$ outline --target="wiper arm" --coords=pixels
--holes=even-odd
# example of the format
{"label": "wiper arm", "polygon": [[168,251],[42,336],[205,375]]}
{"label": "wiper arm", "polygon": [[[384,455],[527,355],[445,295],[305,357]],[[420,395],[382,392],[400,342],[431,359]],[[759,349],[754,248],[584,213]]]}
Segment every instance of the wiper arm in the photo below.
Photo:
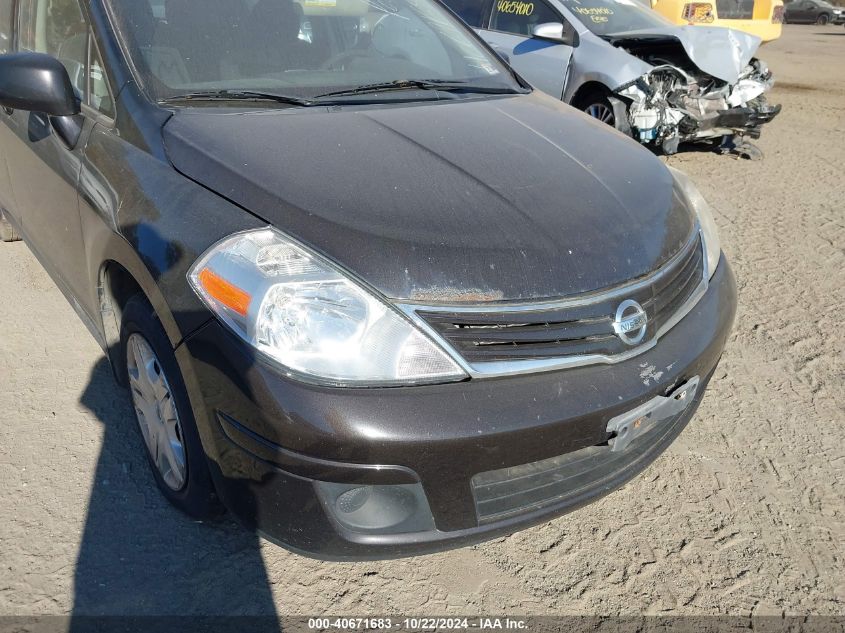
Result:
{"label": "wiper arm", "polygon": [[178,95],[164,99],[159,103],[175,103],[185,101],[269,101],[305,107],[315,105],[312,101],[298,97],[286,95],[246,90],[214,90],[189,93]]}
{"label": "wiper arm", "polygon": [[317,95],[314,99],[318,99],[342,96],[350,96],[382,92],[411,90],[458,91],[472,93],[495,94],[513,94],[521,91],[510,87],[492,87],[476,85],[461,81],[430,79],[423,80],[399,80],[388,82],[368,84],[349,89]]}
{"label": "wiper arm", "polygon": [[395,81],[367,84],[348,89],[336,91],[318,95],[314,98],[321,98],[337,96],[346,96],[388,91],[415,90],[436,90],[441,89],[445,90],[448,85],[459,85],[463,86],[465,82],[449,82],[434,80],[395,80]]}

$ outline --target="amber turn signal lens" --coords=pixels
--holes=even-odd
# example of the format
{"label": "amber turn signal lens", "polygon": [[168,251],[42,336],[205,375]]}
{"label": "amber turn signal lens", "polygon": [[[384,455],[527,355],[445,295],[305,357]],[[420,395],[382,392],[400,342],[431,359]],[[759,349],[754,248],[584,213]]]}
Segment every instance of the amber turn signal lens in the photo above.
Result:
{"label": "amber turn signal lens", "polygon": [[239,288],[213,272],[209,268],[205,268],[198,274],[198,280],[207,294],[212,298],[238,314],[245,317],[247,315],[251,297],[248,293]]}

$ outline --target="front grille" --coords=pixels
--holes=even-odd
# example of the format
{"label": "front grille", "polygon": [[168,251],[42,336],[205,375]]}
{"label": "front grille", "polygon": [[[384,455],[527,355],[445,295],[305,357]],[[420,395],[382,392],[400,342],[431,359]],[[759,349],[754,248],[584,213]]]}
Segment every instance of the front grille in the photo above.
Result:
{"label": "front grille", "polygon": [[638,345],[642,345],[653,339],[687,301],[702,288],[704,277],[704,263],[701,240],[697,235],[685,248],[657,273],[642,281],[611,291],[570,300],[555,307],[525,310],[498,310],[494,307],[481,311],[417,310],[418,315],[457,350],[468,363],[552,359],[598,355],[608,357],[629,352],[632,348],[614,333],[613,322],[616,311],[622,301],[632,299],[640,304],[649,318],[645,335]]}
{"label": "front grille", "polygon": [[637,438],[623,452],[613,452],[608,445],[593,446],[538,462],[476,474],[471,481],[478,522],[481,525],[551,506],[565,507],[584,503],[593,498],[608,493],[638,473],[656,458],[678,435],[694,413],[703,393],[702,388],[691,405],[673,417]]}

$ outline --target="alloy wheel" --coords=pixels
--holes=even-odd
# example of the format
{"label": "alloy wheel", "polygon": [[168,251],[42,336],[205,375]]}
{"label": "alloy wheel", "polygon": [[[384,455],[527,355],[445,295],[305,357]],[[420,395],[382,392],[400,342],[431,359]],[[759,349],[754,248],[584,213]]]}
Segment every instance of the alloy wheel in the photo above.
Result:
{"label": "alloy wheel", "polygon": [[613,111],[606,104],[600,103],[594,103],[587,108],[586,111],[589,115],[597,119],[602,122],[612,126],[615,125],[615,119]]}
{"label": "alloy wheel", "polygon": [[819,16],[817,20],[817,24],[823,26],[828,24],[829,22],[829,18],[827,15],[823,14]]}
{"label": "alloy wheel", "polygon": [[166,485],[174,491],[182,490],[187,480],[187,464],[182,430],[173,396],[162,366],[149,343],[141,334],[133,333],[127,340],[126,351],[129,382],[138,423],[147,448],[154,464]]}

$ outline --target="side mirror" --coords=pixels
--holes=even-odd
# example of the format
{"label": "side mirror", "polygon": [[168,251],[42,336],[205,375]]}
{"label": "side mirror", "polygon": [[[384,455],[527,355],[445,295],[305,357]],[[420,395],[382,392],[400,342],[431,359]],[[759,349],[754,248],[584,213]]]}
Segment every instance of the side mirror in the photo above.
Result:
{"label": "side mirror", "polygon": [[39,53],[17,53],[6,55],[0,55],[0,106],[12,109],[37,112],[57,117],[74,115],[80,113],[80,106],[66,69],[60,61],[48,55]]}
{"label": "side mirror", "polygon": [[532,30],[532,35],[537,38],[555,41],[564,41],[564,24],[557,22],[549,22],[536,25]]}

